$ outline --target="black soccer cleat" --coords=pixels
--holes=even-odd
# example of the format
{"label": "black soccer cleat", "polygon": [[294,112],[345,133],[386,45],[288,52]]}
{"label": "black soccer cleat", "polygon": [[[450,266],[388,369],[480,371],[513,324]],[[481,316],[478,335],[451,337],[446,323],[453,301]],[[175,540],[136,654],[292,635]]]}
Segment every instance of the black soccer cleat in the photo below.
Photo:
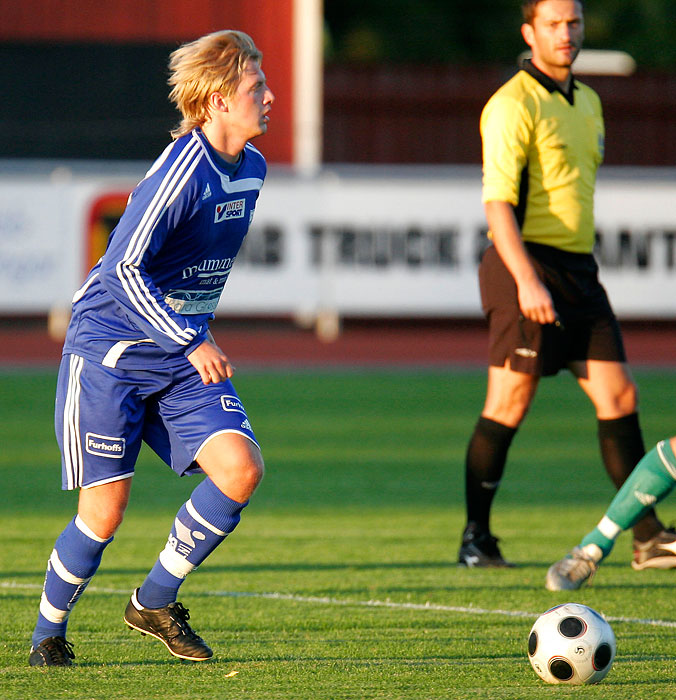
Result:
{"label": "black soccer cleat", "polygon": [[59,636],[45,638],[34,648],[32,648],[29,656],[29,665],[39,667],[47,666],[66,667],[74,665],[72,661],[75,657],[73,650],[73,645],[63,637]]}
{"label": "black soccer cleat", "polygon": [[192,629],[188,623],[189,611],[179,602],[173,602],[163,608],[155,609],[143,608],[138,601],[137,596],[138,588],[132,595],[124,615],[124,621],[132,629],[138,630],[143,635],[147,634],[163,642],[171,654],[182,659],[194,661],[202,661],[210,659],[213,655],[211,648]]}
{"label": "black soccer cleat", "polygon": [[458,557],[459,564],[470,568],[492,567],[497,568],[510,568],[514,566],[504,559],[497,545],[498,539],[489,532],[481,529],[474,523],[470,523],[464,530]]}

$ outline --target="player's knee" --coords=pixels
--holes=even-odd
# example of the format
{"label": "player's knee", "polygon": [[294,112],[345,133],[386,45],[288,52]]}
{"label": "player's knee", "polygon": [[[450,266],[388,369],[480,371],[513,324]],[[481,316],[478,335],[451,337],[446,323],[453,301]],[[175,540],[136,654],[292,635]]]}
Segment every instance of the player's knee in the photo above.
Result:
{"label": "player's knee", "polygon": [[81,489],[79,494],[78,513],[83,522],[98,538],[107,539],[113,536],[122,523],[128,502],[130,490],[131,480],[125,479],[93,487]]}
{"label": "player's knee", "polygon": [[628,391],[628,395],[627,402],[629,407],[632,412],[638,410],[639,402],[639,391],[637,385],[633,382],[632,382]]}
{"label": "player's knee", "polygon": [[258,486],[262,480],[264,475],[264,468],[262,464],[253,466],[247,470],[245,479],[252,493]]}
{"label": "player's knee", "polygon": [[512,371],[507,364],[504,368],[490,368],[486,398],[482,415],[499,423],[512,427],[518,427],[528,412],[538,384],[538,378],[530,375]]}
{"label": "player's knee", "polygon": [[637,385],[633,381],[629,381],[621,387],[614,398],[616,412],[620,415],[627,415],[637,411],[639,402],[639,394]]}
{"label": "player's knee", "polygon": [[243,460],[238,466],[239,476],[242,485],[248,488],[252,493],[260,483],[264,475],[264,463],[260,451],[256,450],[251,450],[247,459]]}
{"label": "player's knee", "polygon": [[531,404],[532,394],[526,391],[514,391],[514,392],[489,395],[488,394],[482,415],[499,423],[513,427],[517,427],[524,419],[527,414]]}
{"label": "player's knee", "polygon": [[99,512],[95,514],[91,512],[79,513],[82,521],[96,536],[102,539],[108,539],[114,535],[121,524],[124,516],[124,510],[120,511],[114,509],[104,512]]}
{"label": "player's knee", "polygon": [[216,463],[211,465],[209,472],[217,483],[223,483],[236,484],[239,493],[252,494],[264,476],[264,464],[262,456],[258,448],[247,440],[228,450],[219,451]]}

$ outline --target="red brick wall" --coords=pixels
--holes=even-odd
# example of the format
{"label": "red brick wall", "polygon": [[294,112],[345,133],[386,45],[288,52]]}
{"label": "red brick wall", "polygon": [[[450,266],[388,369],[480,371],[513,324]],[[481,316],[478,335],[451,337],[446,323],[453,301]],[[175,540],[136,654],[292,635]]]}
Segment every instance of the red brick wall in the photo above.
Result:
{"label": "red brick wall", "polygon": [[[324,161],[329,162],[383,163],[479,163],[481,159],[479,119],[483,106],[492,93],[512,74],[513,70],[497,67],[417,66],[362,66],[328,65],[325,70],[325,112]],[[601,96],[606,122],[606,164],[614,165],[676,166],[676,75],[637,74],[631,77],[581,77]]]}
{"label": "red brick wall", "polygon": [[232,28],[250,33],[264,54],[264,68],[270,85],[277,98],[265,148],[266,156],[270,162],[290,163],[292,159],[292,0],[261,0],[255,3],[238,0],[105,0],[93,2],[78,0],[0,0],[0,41],[23,42],[97,42],[142,43],[183,42],[215,30]]}

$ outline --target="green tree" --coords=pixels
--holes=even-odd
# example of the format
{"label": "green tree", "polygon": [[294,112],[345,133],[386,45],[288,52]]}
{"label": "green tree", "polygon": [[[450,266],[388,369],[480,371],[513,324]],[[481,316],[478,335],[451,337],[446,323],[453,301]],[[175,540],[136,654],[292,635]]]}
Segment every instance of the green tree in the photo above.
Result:
{"label": "green tree", "polygon": [[[513,63],[524,47],[519,30],[521,21],[519,0],[342,0],[326,0],[325,7],[327,60],[359,62]],[[587,2],[585,10],[588,48],[624,50],[631,54],[641,68],[676,69],[676,0],[595,0]]]}

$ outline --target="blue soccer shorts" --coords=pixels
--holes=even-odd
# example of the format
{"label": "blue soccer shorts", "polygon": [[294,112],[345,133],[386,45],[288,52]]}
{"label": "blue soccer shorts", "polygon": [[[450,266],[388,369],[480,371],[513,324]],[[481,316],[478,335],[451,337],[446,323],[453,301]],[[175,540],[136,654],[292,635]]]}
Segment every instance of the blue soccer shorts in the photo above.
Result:
{"label": "blue soccer shorts", "polygon": [[222,433],[238,433],[258,445],[246,412],[231,382],[204,385],[197,371],[188,361],[179,368],[144,370],[124,370],[106,367],[75,354],[63,355],[58,376],[55,410],[55,430],[62,457],[62,488],[67,490],[104,484],[132,476],[143,440],[179,475],[202,472],[196,462],[202,447],[213,437]]}

